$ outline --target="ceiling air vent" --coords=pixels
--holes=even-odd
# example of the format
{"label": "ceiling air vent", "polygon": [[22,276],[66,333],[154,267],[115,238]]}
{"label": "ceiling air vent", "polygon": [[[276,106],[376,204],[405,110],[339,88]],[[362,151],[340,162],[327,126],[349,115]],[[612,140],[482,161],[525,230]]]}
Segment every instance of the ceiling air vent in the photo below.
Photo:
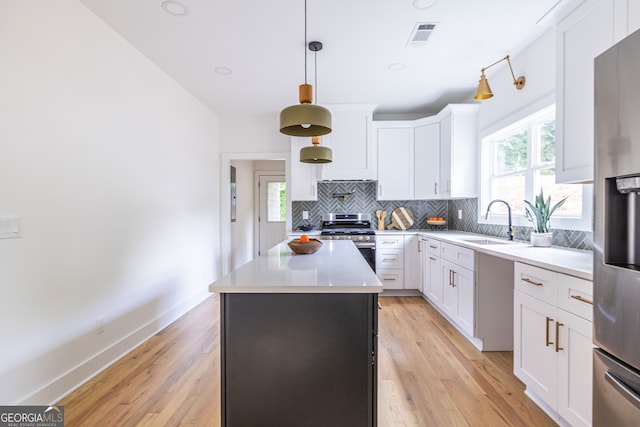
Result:
{"label": "ceiling air vent", "polygon": [[427,45],[427,41],[432,33],[436,27],[436,23],[417,23],[414,28],[408,41],[406,47],[422,47]]}

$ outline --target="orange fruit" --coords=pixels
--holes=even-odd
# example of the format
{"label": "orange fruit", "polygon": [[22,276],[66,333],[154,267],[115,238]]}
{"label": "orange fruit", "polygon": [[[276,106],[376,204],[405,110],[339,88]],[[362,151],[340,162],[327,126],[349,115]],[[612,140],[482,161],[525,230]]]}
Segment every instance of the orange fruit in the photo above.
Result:
{"label": "orange fruit", "polygon": [[302,234],[299,239],[299,241],[305,243],[305,242],[309,242],[310,239],[309,239],[308,235],[304,234]]}

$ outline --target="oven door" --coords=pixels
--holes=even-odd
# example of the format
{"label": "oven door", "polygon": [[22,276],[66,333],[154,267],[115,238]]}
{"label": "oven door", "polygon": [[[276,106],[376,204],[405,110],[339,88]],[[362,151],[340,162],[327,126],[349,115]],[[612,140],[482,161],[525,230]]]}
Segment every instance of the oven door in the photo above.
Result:
{"label": "oven door", "polygon": [[370,241],[366,242],[354,241],[355,246],[356,246],[362,255],[375,273],[376,269],[376,256],[375,254],[376,250],[376,246],[375,242]]}

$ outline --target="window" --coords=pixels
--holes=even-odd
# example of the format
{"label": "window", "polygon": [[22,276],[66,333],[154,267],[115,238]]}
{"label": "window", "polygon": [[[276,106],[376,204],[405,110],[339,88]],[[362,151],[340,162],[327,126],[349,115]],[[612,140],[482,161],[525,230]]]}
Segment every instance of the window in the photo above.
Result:
{"label": "window", "polygon": [[267,222],[285,222],[286,218],[286,191],[285,182],[274,182],[272,181],[267,183]]}
{"label": "window", "polygon": [[484,219],[486,208],[492,199],[501,199],[507,201],[511,207],[515,225],[531,225],[524,218],[524,199],[532,201],[542,188],[546,197],[550,196],[553,204],[568,196],[564,205],[555,212],[552,221],[552,228],[590,230],[591,194],[591,185],[569,184],[555,184],[555,106],[552,105],[482,138],[482,155],[481,170],[482,184],[479,208],[479,221],[483,223],[495,223],[504,224],[504,218],[500,218],[500,214],[506,215],[507,209],[504,204],[494,204],[490,210],[497,217],[494,221]]}

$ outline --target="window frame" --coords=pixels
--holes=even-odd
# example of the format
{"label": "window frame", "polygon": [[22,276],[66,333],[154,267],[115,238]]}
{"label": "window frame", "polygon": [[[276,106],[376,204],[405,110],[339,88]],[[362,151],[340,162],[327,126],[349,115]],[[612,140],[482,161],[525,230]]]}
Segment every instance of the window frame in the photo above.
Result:
{"label": "window frame", "polygon": [[[543,111],[554,106],[555,102],[555,96],[551,94],[482,130],[479,134],[480,145],[479,168],[479,190],[477,220],[479,224],[498,225],[507,225],[507,214],[493,213],[485,220],[486,208],[491,200],[490,192],[492,175],[491,150],[487,149],[487,138],[496,134],[516,130],[522,125],[522,121],[530,117],[534,120],[540,120]],[[582,216],[562,216],[554,215],[552,222],[552,229],[561,229],[587,231],[592,231],[593,191],[593,184],[572,184],[582,186]],[[539,153],[534,151],[531,142],[532,134],[528,131],[527,152],[527,166],[525,170],[511,172],[502,176],[524,172],[525,176],[525,200],[533,200],[537,192],[534,188],[534,171],[542,169],[547,169],[549,165],[545,166],[538,161]],[[522,213],[515,211],[512,215],[513,226],[532,227],[531,223],[527,221]]]}

